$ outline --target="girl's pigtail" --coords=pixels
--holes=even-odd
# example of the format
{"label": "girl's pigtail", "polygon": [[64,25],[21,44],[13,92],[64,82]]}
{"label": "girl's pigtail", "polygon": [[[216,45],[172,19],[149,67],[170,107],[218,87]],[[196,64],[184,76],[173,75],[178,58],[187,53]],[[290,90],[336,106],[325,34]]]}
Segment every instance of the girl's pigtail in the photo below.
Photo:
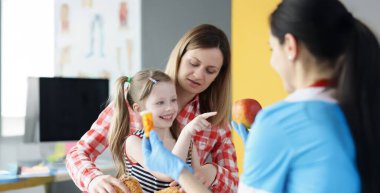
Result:
{"label": "girl's pigtail", "polygon": [[109,147],[115,161],[117,169],[117,177],[122,176],[125,172],[125,167],[123,157],[124,154],[123,149],[126,138],[129,134],[130,126],[129,124],[130,120],[129,113],[127,105],[128,92],[128,88],[131,84],[131,77],[124,76],[117,79],[116,84],[116,89],[115,91],[116,95],[114,99],[114,112],[110,126]]}

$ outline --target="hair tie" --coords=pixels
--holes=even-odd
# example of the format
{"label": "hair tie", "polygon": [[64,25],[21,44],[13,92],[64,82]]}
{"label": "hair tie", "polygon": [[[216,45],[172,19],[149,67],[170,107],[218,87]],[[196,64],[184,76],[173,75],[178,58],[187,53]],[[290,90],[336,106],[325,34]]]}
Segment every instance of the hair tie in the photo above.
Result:
{"label": "hair tie", "polygon": [[159,81],[154,79],[150,77],[149,76],[149,80],[152,81],[153,84],[157,84],[158,82]]}
{"label": "hair tie", "polygon": [[132,82],[132,77],[127,77],[127,82],[130,83]]}
{"label": "hair tie", "polygon": [[132,81],[132,77],[127,77],[127,79],[124,83],[124,92],[127,92],[130,84]]}
{"label": "hair tie", "polygon": [[127,88],[128,86],[132,81],[132,77],[127,77],[127,79],[124,83],[124,88]]}

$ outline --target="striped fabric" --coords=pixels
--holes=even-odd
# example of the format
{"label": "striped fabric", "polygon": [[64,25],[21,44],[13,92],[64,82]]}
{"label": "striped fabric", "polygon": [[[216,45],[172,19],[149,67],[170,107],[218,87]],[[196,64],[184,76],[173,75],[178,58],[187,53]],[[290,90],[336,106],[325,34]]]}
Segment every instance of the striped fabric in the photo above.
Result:
{"label": "striped fabric", "polygon": [[[144,193],[153,193],[156,191],[162,190],[163,189],[169,187],[170,182],[166,182],[158,180],[158,179],[149,172],[144,169],[139,163],[132,163],[124,153],[125,166],[126,170],[126,174],[129,175],[134,176],[139,182],[143,189]],[[192,158],[191,153],[192,145],[190,145],[186,162],[190,167],[191,165],[191,160]],[[144,132],[143,130],[137,130],[131,135],[135,135],[140,138],[143,138]]]}

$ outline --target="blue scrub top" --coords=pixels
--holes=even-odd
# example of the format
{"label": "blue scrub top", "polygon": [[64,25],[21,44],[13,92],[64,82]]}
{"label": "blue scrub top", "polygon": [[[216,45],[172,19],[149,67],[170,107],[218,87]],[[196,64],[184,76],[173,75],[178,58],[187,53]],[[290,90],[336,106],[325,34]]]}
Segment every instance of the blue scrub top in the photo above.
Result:
{"label": "blue scrub top", "polygon": [[284,192],[295,193],[340,193],[360,192],[360,180],[355,161],[355,147],[347,121],[340,107],[332,97],[334,90],[327,90],[318,86],[317,88],[308,88],[297,91],[284,100],[280,102],[262,110],[257,116],[248,138],[245,148],[244,168],[239,187],[239,192],[269,192],[280,193]]}

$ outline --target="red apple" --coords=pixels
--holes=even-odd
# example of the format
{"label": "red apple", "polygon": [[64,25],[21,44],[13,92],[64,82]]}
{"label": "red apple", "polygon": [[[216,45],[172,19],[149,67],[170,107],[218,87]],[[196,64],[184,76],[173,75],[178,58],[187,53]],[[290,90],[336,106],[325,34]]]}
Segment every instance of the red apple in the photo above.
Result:
{"label": "red apple", "polygon": [[239,124],[240,123],[242,123],[246,128],[250,128],[255,119],[256,115],[262,108],[259,102],[253,99],[246,98],[248,99],[242,99],[238,100],[233,104],[232,109],[232,120]]}

